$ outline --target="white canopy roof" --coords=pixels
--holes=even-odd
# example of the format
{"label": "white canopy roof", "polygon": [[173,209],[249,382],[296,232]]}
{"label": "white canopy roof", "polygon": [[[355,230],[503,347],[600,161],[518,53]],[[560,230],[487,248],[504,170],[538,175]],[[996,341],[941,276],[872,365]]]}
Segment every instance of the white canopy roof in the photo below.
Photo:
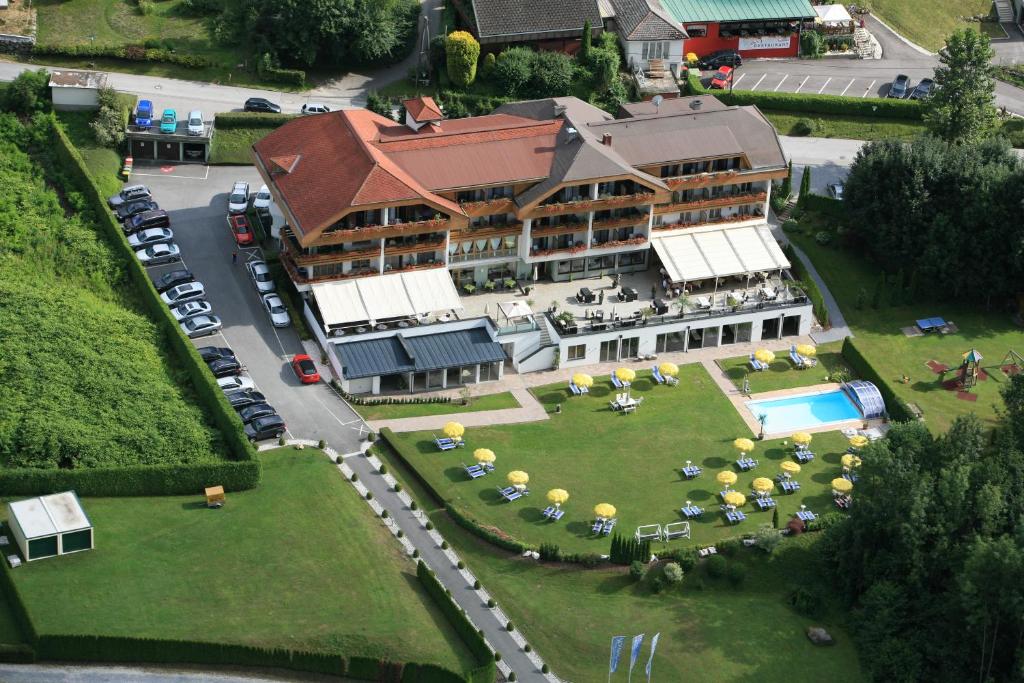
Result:
{"label": "white canopy roof", "polygon": [[676,235],[653,239],[654,248],[668,274],[668,278],[674,282],[684,282],[790,268],[790,264],[766,225],[725,228],[715,227],[699,229]]}
{"label": "white canopy roof", "polygon": [[461,302],[448,271],[443,268],[433,268],[426,270],[405,272],[316,284],[312,285],[312,290],[325,325],[330,326],[359,322],[375,323],[382,320],[419,315],[462,308]]}
{"label": "white canopy roof", "polygon": [[818,17],[823,23],[834,24],[848,23],[852,21],[852,17],[844,6],[840,4],[833,4],[829,5],[821,5],[813,6]]}
{"label": "white canopy roof", "polygon": [[46,537],[65,532],[88,529],[91,525],[74,492],[68,491],[9,503],[9,513],[18,523],[27,539]]}
{"label": "white canopy roof", "polygon": [[533,315],[532,309],[523,301],[516,301],[502,302],[498,304],[499,311],[504,315],[505,319],[510,321],[515,318],[528,317]]}

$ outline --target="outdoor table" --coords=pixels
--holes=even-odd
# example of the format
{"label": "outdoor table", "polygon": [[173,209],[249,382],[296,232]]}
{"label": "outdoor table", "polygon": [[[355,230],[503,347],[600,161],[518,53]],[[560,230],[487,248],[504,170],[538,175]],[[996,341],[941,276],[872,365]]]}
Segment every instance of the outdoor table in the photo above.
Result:
{"label": "outdoor table", "polygon": [[669,308],[668,304],[663,298],[655,301],[653,307],[657,315],[662,315],[668,312]]}
{"label": "outdoor table", "polygon": [[595,299],[592,291],[588,287],[584,287],[580,289],[579,294],[580,299],[585,303],[592,303]]}
{"label": "outdoor table", "polygon": [[620,292],[620,300],[625,301],[636,301],[639,296],[638,292],[635,288],[627,287],[623,287]]}
{"label": "outdoor table", "polygon": [[710,301],[707,297],[696,297],[695,303],[698,308],[705,309],[709,309],[713,306]]}
{"label": "outdoor table", "polygon": [[772,300],[777,298],[777,294],[774,290],[767,287],[760,287],[760,293],[763,299],[768,300]]}
{"label": "outdoor table", "polygon": [[801,520],[807,522],[816,519],[816,515],[812,511],[808,510],[801,510],[796,513],[796,516]]}

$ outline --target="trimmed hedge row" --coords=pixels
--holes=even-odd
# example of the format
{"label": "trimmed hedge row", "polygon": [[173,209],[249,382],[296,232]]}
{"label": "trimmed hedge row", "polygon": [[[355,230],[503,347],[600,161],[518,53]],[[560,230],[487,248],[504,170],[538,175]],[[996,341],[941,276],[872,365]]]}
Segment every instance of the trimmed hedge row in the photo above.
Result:
{"label": "trimmed hedge row", "polygon": [[275,129],[287,122],[298,117],[297,115],[248,112],[217,113],[214,118],[215,129],[245,129],[260,128]]}
{"label": "trimmed hedge row", "polygon": [[135,61],[173,64],[194,69],[216,66],[214,62],[206,58],[190,54],[173,52],[169,50],[156,48],[147,48],[141,45],[100,45],[90,44],[78,45],[36,44],[31,51],[34,56],[97,57],[105,57]]}
{"label": "trimmed hedge row", "polygon": [[850,366],[862,379],[872,382],[877,386],[886,406],[889,417],[894,421],[908,421],[914,419],[911,411],[902,400],[898,398],[888,381],[882,378],[857,347],[853,337],[846,337],[841,350],[841,355]]}
{"label": "trimmed hedge row", "polygon": [[98,497],[155,496],[170,495],[193,495],[201,492],[207,486],[218,483],[233,491],[255,488],[260,482],[260,465],[256,460],[204,463],[76,469],[42,469],[24,468],[0,470],[0,493],[11,496],[30,496],[72,489],[81,496]]}
{"label": "trimmed hedge row", "polygon": [[793,112],[799,114],[825,114],[911,120],[921,120],[923,113],[922,105],[917,101],[883,98],[860,98],[831,95],[784,93],[768,91],[722,90],[708,90],[701,85],[699,73],[692,71],[688,74],[687,85],[689,94],[698,95],[711,94],[727,105],[755,105],[764,110]]}
{"label": "trimmed hedge row", "polygon": [[822,294],[816,282],[811,276],[803,260],[798,257],[791,245],[787,245],[782,249],[790,262],[793,274],[803,283],[805,291],[812,304],[814,314],[823,327],[827,328],[831,326],[829,311]]}
{"label": "trimmed hedge row", "polygon": [[305,70],[295,69],[281,68],[273,57],[268,53],[264,53],[257,61],[257,73],[260,78],[264,80],[292,86],[301,87],[305,85],[306,74]]}
{"label": "trimmed hedge row", "polygon": [[467,673],[465,680],[469,683],[493,683],[496,676],[496,665],[493,653],[482,635],[469,620],[465,613],[454,601],[434,574],[420,559],[417,563],[417,576],[426,591],[433,598],[475,658],[483,664]]}

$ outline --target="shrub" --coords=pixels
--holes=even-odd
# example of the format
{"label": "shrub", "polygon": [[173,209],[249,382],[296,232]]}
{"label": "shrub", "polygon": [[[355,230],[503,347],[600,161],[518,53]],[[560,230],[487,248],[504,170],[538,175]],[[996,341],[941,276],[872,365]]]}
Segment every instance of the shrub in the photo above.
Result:
{"label": "shrub", "polygon": [[102,147],[117,148],[123,141],[125,137],[125,128],[127,123],[124,110],[120,106],[117,93],[113,88],[105,87],[98,91],[99,110],[90,125],[96,140]]}
{"label": "shrub", "polygon": [[781,542],[782,538],[780,531],[767,524],[762,524],[755,534],[755,547],[756,547],[768,554],[772,554]]}
{"label": "shrub", "polygon": [[746,566],[738,562],[733,562],[728,565],[726,572],[727,577],[730,583],[735,586],[741,585],[745,579],[746,573]]}
{"label": "shrub", "polygon": [[516,674],[513,670],[509,675],[508,680],[511,683],[513,683],[518,680]]}
{"label": "shrub", "polygon": [[446,540],[442,540],[441,545],[442,546],[440,546],[442,550],[445,550],[449,548],[449,544]]}
{"label": "shrub", "polygon": [[368,500],[368,501],[373,499],[373,496],[372,492],[368,491],[367,491],[365,495],[366,500]]}
{"label": "shrub", "polygon": [[486,54],[480,66],[480,73],[483,78],[488,78],[493,74],[496,64],[496,55],[492,52]]}
{"label": "shrub", "polygon": [[465,565],[464,561],[460,560],[459,560],[456,565],[459,570],[465,569]]}
{"label": "shrub", "polygon": [[535,53],[527,47],[512,47],[502,51],[495,62],[494,77],[500,87],[511,96],[515,97],[525,92],[533,72],[533,66]]}
{"label": "shrub", "polygon": [[476,77],[477,62],[480,54],[480,45],[472,35],[465,31],[456,31],[449,34],[445,43],[446,67],[448,76],[452,83],[460,88],[464,88],[472,84]]}
{"label": "shrub", "polygon": [[257,75],[264,80],[276,83],[298,87],[305,86],[306,71],[298,69],[291,69],[281,68],[278,60],[276,56],[270,53],[263,53],[257,61]]}
{"label": "shrub", "polygon": [[49,44],[36,44],[32,50],[34,56],[56,56],[76,58],[101,57],[124,60],[174,64],[189,68],[203,68],[215,66],[214,62],[206,58],[191,54],[173,52],[167,49],[148,49],[141,45]]}
{"label": "shrub", "polygon": [[378,472],[383,475],[384,474],[386,474],[387,470],[386,465],[382,463],[378,468]]}
{"label": "shrub", "polygon": [[822,246],[826,246],[832,242],[832,236],[830,232],[823,230],[817,232],[814,239],[818,244]]}
{"label": "shrub", "polygon": [[514,627],[513,622],[509,621],[506,625],[506,629],[509,633],[510,632],[514,631]]}
{"label": "shrub", "polygon": [[800,41],[800,48],[802,56],[813,58],[819,57],[824,50],[824,41],[821,34],[815,31],[806,31],[801,34]]}
{"label": "shrub", "polygon": [[550,668],[548,664],[544,663],[546,664],[543,664],[541,670],[543,674],[547,674],[550,672]]}
{"label": "shrub", "polygon": [[420,554],[418,549],[414,549],[412,555],[413,559],[419,558]]}
{"label": "shrub", "polygon": [[639,561],[634,561],[630,564],[630,568],[629,572],[634,581],[642,581],[646,574],[647,570],[645,565]]}
{"label": "shrub", "polygon": [[792,589],[787,596],[787,600],[797,613],[807,617],[814,618],[821,616],[825,603],[824,598],[818,590],[807,586],[800,585]]}
{"label": "shrub", "polygon": [[588,60],[593,76],[594,89],[600,93],[607,92],[619,75],[620,56],[617,49],[592,48]]}
{"label": "shrub", "polygon": [[538,550],[541,561],[560,561],[562,558],[560,549],[558,544],[542,543]]}
{"label": "shrub", "polygon": [[665,589],[666,581],[663,575],[658,576],[654,577],[650,584],[651,588],[654,593],[660,593]]}
{"label": "shrub", "polygon": [[792,133],[797,136],[811,136],[816,130],[816,124],[812,119],[806,118],[801,118],[792,126]]}
{"label": "shrub", "polygon": [[392,117],[391,100],[382,96],[376,91],[370,90],[367,94],[367,100],[366,109],[391,120]]}
{"label": "shrub", "polygon": [[720,578],[724,576],[726,572],[728,563],[724,557],[720,555],[713,555],[706,561],[706,567],[708,575],[713,578]]}
{"label": "shrub", "polygon": [[481,588],[481,584],[479,580],[475,580],[473,586],[474,590],[480,590]]}
{"label": "shrub", "polygon": [[535,97],[550,97],[565,96],[570,93],[574,66],[572,58],[561,52],[541,51],[535,55],[531,65],[532,75],[530,81],[530,87]]}
{"label": "shrub", "polygon": [[417,564],[417,577],[464,642],[478,663],[478,669],[470,673],[467,680],[476,681],[493,681],[495,677],[495,662],[501,657],[497,653],[493,659],[483,636],[471,623],[464,612],[452,599],[435,576],[420,560]]}
{"label": "shrub", "polygon": [[354,482],[358,481],[358,476],[357,474],[353,472],[350,478],[351,481]]}
{"label": "shrub", "polygon": [[501,653],[495,650],[494,655],[494,659],[497,663],[497,661],[501,661],[502,657]]}
{"label": "shrub", "polygon": [[727,557],[733,557],[739,552],[741,545],[739,541],[735,539],[726,539],[716,544],[717,551]]}
{"label": "shrub", "polygon": [[579,564],[587,568],[591,568],[595,567],[601,563],[601,556],[596,553],[585,553],[577,556]]}
{"label": "shrub", "polygon": [[400,483],[396,482],[393,488],[393,491],[397,493],[401,491],[402,487]]}
{"label": "shrub", "polygon": [[411,500],[410,505],[409,504],[410,510],[414,511],[418,509],[418,506],[415,500]]}
{"label": "shrub", "polygon": [[397,538],[401,538],[404,537],[404,531],[400,529],[399,528],[396,532],[396,536]]}
{"label": "shrub", "polygon": [[429,531],[433,530],[434,526],[431,521],[427,521],[425,525],[425,529]]}
{"label": "shrub", "polygon": [[492,609],[496,607],[496,602],[493,598],[489,598],[487,602],[487,607]]}
{"label": "shrub", "polygon": [[674,562],[670,562],[663,567],[663,574],[666,581],[670,584],[677,584],[681,583],[684,577],[684,573],[680,565]]}
{"label": "shrub", "polygon": [[800,232],[800,227],[798,221],[792,219],[788,219],[782,223],[782,229],[786,232]]}
{"label": "shrub", "polygon": [[19,114],[27,115],[39,111],[43,111],[47,105],[49,74],[45,69],[39,69],[35,71],[24,70],[9,84],[3,94],[4,109]]}

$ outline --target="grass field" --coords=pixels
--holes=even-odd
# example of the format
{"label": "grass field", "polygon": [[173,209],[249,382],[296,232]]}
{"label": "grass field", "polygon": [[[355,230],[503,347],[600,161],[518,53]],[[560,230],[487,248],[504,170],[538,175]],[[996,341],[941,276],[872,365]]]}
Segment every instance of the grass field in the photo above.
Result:
{"label": "grass field", "polygon": [[[465,449],[438,453],[429,432],[396,435],[414,454],[414,465],[443,497],[481,522],[531,544],[556,543],[566,552],[608,552],[608,538],[592,535],[593,507],[602,501],[616,505],[619,531],[630,536],[639,525],[681,521],[679,510],[688,499],[707,510],[702,520],[692,523],[692,544],[702,544],[756,530],[759,523],[771,523],[772,512],[754,512],[749,503],[743,508],[749,519],[736,527],[727,524],[719,511],[717,472],[735,469],[734,439],[751,433],[723,393],[699,364],[682,365],[678,387],[655,386],[645,372],[633,383],[633,395],[646,399],[635,414],[623,415],[607,408],[613,391],[607,378],[598,378],[588,397],[569,398],[564,384],[537,388],[534,393],[548,409],[562,403],[562,412],[543,422],[467,429]],[[830,481],[841,474],[839,459],[848,444],[838,431],[816,435],[813,446],[818,456],[798,477],[803,487],[797,495],[775,495],[782,523],[805,503],[813,511],[825,513],[832,507]],[[734,488],[747,493],[754,477],[779,475],[779,463],[792,453],[777,440],[758,443],[753,456],[761,461],[754,471],[740,474]],[[470,481],[459,463],[472,461],[472,450],[483,446],[497,453],[496,473]],[[530,475],[531,496],[509,503],[502,501],[494,486],[505,486],[508,471],[524,470]],[[554,524],[544,519],[540,512],[547,506],[546,491],[564,487],[570,495],[564,519]],[[704,468],[703,476],[687,482],[678,471],[689,460]]]}
{"label": "grass field", "polygon": [[720,360],[718,364],[737,388],[742,388],[744,379],[749,380],[751,393],[756,393],[816,385],[827,382],[831,372],[841,369],[850,370],[840,355],[841,342],[821,345],[817,347],[817,356],[818,363],[816,367],[803,370],[796,369],[785,354],[776,354],[776,360],[770,364],[769,370],[756,372],[750,370],[748,357],[737,357]]}
{"label": "grass field", "polygon": [[809,121],[814,122],[815,128],[810,135],[814,137],[872,140],[888,138],[895,138],[909,140],[924,132],[925,128],[923,122],[858,116],[847,116],[824,114],[801,115],[790,112],[769,111],[763,112],[780,134],[797,136],[805,134],[796,127],[799,121]]}
{"label": "grass field", "polygon": [[213,138],[210,155],[210,163],[216,165],[251,165],[253,162],[251,154],[251,146],[271,132],[274,129],[262,128],[229,128],[227,129],[217,129]]}
{"label": "grass field", "polygon": [[459,671],[473,664],[470,655],[418,583],[411,563],[331,463],[318,451],[283,449],[263,454],[264,470],[262,486],[252,491],[229,494],[224,509],[208,511],[200,497],[86,499],[82,503],[95,528],[96,550],[32,563],[13,573],[38,632],[85,633],[167,638],[199,638],[216,641],[376,656],[393,660],[434,662]]}
{"label": "grass field", "polygon": [[[73,112],[58,112],[57,118],[72,142],[81,154],[91,174],[105,195],[109,196],[118,193],[124,184],[119,174],[122,163],[122,155],[114,149],[98,145],[90,125],[96,113],[88,111],[75,111]],[[125,107],[133,107],[136,97],[128,95],[120,95]]]}
{"label": "grass field", "polygon": [[964,16],[987,15],[991,9],[992,3],[986,0],[867,0],[863,4],[895,30],[910,40],[932,51],[936,51],[944,45],[945,38],[955,30],[970,26],[977,27],[977,23],[961,21],[959,17]]}
{"label": "grass field", "polygon": [[485,411],[520,407],[519,403],[510,391],[469,398],[469,405],[464,405],[458,400],[448,403],[402,404],[363,406],[359,405],[353,406],[364,420],[379,420],[469,412]]}

